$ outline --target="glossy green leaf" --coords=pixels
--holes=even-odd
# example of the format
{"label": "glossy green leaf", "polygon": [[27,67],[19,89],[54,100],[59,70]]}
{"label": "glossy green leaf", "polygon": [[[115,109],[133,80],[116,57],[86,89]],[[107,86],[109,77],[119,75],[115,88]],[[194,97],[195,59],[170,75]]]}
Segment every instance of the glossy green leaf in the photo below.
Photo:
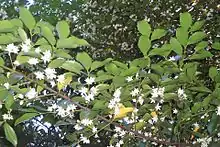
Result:
{"label": "glossy green leaf", "polygon": [[206,87],[204,86],[201,86],[197,87],[190,87],[189,90],[196,91],[196,92],[200,92],[211,93],[212,91]]}
{"label": "glossy green leaf", "polygon": [[17,119],[16,120],[14,125],[16,126],[17,125],[20,123],[24,122],[31,119],[36,116],[40,114],[37,113],[26,113],[22,115],[22,116]]}
{"label": "glossy green leaf", "polygon": [[105,70],[109,73],[115,75],[119,75],[121,71],[115,64],[111,63],[110,63],[105,66]]}
{"label": "glossy green leaf", "polygon": [[155,29],[152,33],[151,37],[151,41],[158,39],[159,39],[164,36],[166,35],[166,31],[163,29]]}
{"label": "glossy green leaf", "polygon": [[208,42],[206,41],[202,41],[198,43],[195,48],[195,51],[198,51],[204,49],[208,46]]}
{"label": "glossy green leaf", "polygon": [[149,23],[147,21],[143,20],[141,21],[139,21],[137,25],[138,30],[141,34],[146,36],[148,39],[151,33],[151,27]]}
{"label": "glossy green leaf", "polygon": [[190,33],[191,32],[197,31],[201,29],[205,22],[204,20],[200,20],[202,21],[198,21],[194,23],[190,29]]}
{"label": "glossy green leaf", "polygon": [[181,27],[177,29],[176,32],[176,37],[178,41],[179,41],[181,45],[186,46],[188,41],[188,32],[185,28]]}
{"label": "glossy green leaf", "polygon": [[80,74],[80,72],[83,68],[78,62],[74,61],[67,61],[63,63],[61,67],[62,67],[62,68],[75,73]]}
{"label": "glossy green leaf", "polygon": [[198,42],[203,40],[203,39],[207,37],[206,33],[202,32],[196,32],[194,33],[189,37],[188,44],[194,44]]}
{"label": "glossy green leaf", "polygon": [[103,62],[99,61],[96,61],[92,62],[91,66],[90,71],[92,71],[98,68],[103,66],[104,65]]}
{"label": "glossy green leaf", "polygon": [[23,28],[23,22],[19,19],[13,18],[15,19],[11,19],[10,21],[14,26],[20,28],[18,27]]}
{"label": "glossy green leaf", "polygon": [[101,75],[96,78],[95,81],[98,82],[110,80],[114,77],[113,76],[105,74],[106,75]]}
{"label": "glossy green leaf", "polygon": [[95,102],[93,106],[92,110],[102,110],[107,108],[105,105],[106,101],[102,100],[99,100],[95,101]]}
{"label": "glossy green leaf", "polygon": [[213,56],[209,51],[203,50],[199,50],[199,51],[195,53],[191,56],[188,58],[192,60],[195,59],[199,60],[211,57]]}
{"label": "glossy green leaf", "polygon": [[214,48],[212,49],[220,50],[220,42],[214,42],[211,47]]}
{"label": "glossy green leaf", "polygon": [[21,42],[21,40],[15,37],[10,35],[6,35],[2,34],[1,36],[0,34],[0,45],[5,45],[13,43]]}
{"label": "glossy green leaf", "polygon": [[62,66],[62,64],[67,60],[60,58],[58,58],[53,60],[49,63],[48,67],[52,68],[56,68]]}
{"label": "glossy green leaf", "polygon": [[56,29],[58,33],[60,39],[65,38],[67,38],[69,35],[70,31],[68,23],[65,21],[59,21],[56,26]]}
{"label": "glossy green leaf", "polygon": [[86,40],[77,38],[78,37],[73,36],[68,38],[63,39],[59,39],[57,42],[57,48],[76,48],[82,46],[89,46],[89,44]]}
{"label": "glossy green leaf", "polygon": [[140,50],[143,54],[145,57],[147,55],[148,51],[149,50],[151,46],[151,42],[149,38],[146,36],[142,35],[142,37],[141,35],[138,42],[138,46]]}
{"label": "glossy green leaf", "polygon": [[18,32],[20,37],[21,37],[21,39],[23,42],[27,40],[28,38],[26,33],[22,28],[18,28]]}
{"label": "glossy green leaf", "polygon": [[0,21],[0,33],[2,33],[13,32],[14,30],[14,25],[8,20],[4,20]]}
{"label": "glossy green leaf", "polygon": [[9,92],[5,100],[5,106],[7,110],[11,109],[11,107],[14,103],[14,98]]}
{"label": "glossy green leaf", "polygon": [[0,66],[3,66],[5,63],[3,58],[1,56],[0,58]]}
{"label": "glossy green leaf", "polygon": [[170,41],[171,47],[172,45],[172,50],[178,54],[178,55],[182,56],[183,49],[181,45],[178,41],[177,39],[172,37]]}
{"label": "glossy green leaf", "polygon": [[55,56],[56,54],[56,57],[61,58],[72,59],[72,56],[69,54],[68,54],[66,50],[59,49],[54,52],[56,52]]}
{"label": "glossy green leaf", "polygon": [[78,61],[84,66],[87,71],[89,70],[92,64],[92,58],[85,52],[81,52],[77,54],[76,59]]}
{"label": "glossy green leaf", "polygon": [[42,34],[47,40],[51,45],[55,45],[56,44],[56,40],[52,31],[51,32],[51,28],[50,30],[47,26],[42,26],[41,28],[41,32]]}
{"label": "glossy green leaf", "polygon": [[16,147],[18,143],[16,134],[13,128],[6,122],[5,122],[3,126],[5,134],[7,140],[12,143],[14,147]]}
{"label": "glossy green leaf", "polygon": [[213,112],[212,117],[207,127],[207,129],[209,133],[210,134],[211,134],[215,131],[218,131],[216,130],[217,128],[218,123],[219,119],[219,117],[215,112],[214,114]]}
{"label": "glossy green leaf", "polygon": [[34,18],[28,9],[24,8],[25,7],[20,7],[19,10],[19,14],[20,18],[28,29],[29,29],[31,32],[34,27],[35,27],[36,23],[35,19]]}
{"label": "glossy green leaf", "polygon": [[210,67],[209,70],[209,76],[214,82],[215,77],[218,75],[218,71],[216,67]]}
{"label": "glossy green leaf", "polygon": [[192,23],[192,17],[190,13],[186,12],[185,13],[181,13],[180,16],[180,23],[181,27],[185,28],[187,31],[189,29]]}

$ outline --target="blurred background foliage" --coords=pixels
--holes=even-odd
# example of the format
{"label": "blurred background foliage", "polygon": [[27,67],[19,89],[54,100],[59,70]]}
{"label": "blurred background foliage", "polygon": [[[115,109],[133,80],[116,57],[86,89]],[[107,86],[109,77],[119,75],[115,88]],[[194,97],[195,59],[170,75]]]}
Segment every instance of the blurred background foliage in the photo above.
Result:
{"label": "blurred background foliage", "polygon": [[[137,46],[138,37],[139,35],[136,27],[138,20],[147,19],[153,28],[162,28],[168,31],[168,34],[160,40],[153,41],[153,47],[157,47],[168,41],[170,37],[175,35],[175,30],[178,26],[179,20],[179,14],[182,12],[190,12],[194,21],[201,20],[205,20],[204,30],[209,35],[208,39],[209,43],[220,40],[220,7],[219,0],[137,0],[0,0],[0,18],[3,19],[18,17],[18,10],[19,6],[23,6],[28,7],[37,20],[49,21],[54,27],[59,20],[67,20],[71,26],[72,34],[85,39],[93,46],[85,49],[95,58],[98,59],[104,59],[108,57],[123,61],[128,61],[142,56]],[[50,147],[68,144],[68,137],[63,139],[63,135],[67,132],[71,133],[71,125],[62,126],[56,127],[52,124],[48,125],[44,120],[37,118],[22,125],[18,125],[16,129],[19,138],[20,146],[24,146],[29,147],[33,146],[42,147]],[[207,60],[202,61],[204,66],[217,65],[219,64],[219,55],[213,51],[214,57]],[[4,136],[0,135],[0,147],[10,146],[2,139]],[[107,138],[100,138],[100,145],[104,145]],[[104,134],[99,136],[107,137]],[[3,134],[2,130],[0,130],[0,134]],[[96,143],[94,146],[99,147]]]}

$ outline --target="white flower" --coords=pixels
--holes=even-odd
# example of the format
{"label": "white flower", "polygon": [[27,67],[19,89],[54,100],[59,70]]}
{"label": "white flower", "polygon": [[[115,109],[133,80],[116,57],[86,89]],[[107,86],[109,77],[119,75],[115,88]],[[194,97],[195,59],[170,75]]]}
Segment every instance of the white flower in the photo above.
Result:
{"label": "white flower", "polygon": [[2,116],[4,121],[5,120],[13,120],[13,117],[10,113],[9,111],[8,114],[3,114]]}
{"label": "white flower", "polygon": [[56,84],[54,80],[50,80],[52,81],[49,81],[51,86],[52,87],[56,86]]}
{"label": "white flower", "polygon": [[91,124],[93,123],[92,120],[86,118],[82,120],[81,119],[81,124],[83,124],[85,126],[93,125]]}
{"label": "white flower", "polygon": [[81,133],[80,141],[81,141],[85,144],[89,144],[90,142],[90,140],[86,137],[84,137]]}
{"label": "white flower", "polygon": [[168,61],[175,61],[176,60],[174,56],[171,56]]}
{"label": "white flower", "polygon": [[93,127],[92,130],[93,133],[96,133],[97,132],[97,128],[95,127]]}
{"label": "white flower", "polygon": [[31,40],[30,39],[26,39],[24,42],[25,44],[30,46],[31,44]]}
{"label": "white flower", "polygon": [[36,58],[30,58],[28,61],[28,63],[32,65],[37,65],[35,64],[39,63],[38,59]]}
{"label": "white flower", "polygon": [[22,49],[21,50],[25,52],[28,52],[30,49],[31,48],[30,45],[26,44],[22,44],[21,47]]}
{"label": "white flower", "polygon": [[56,78],[56,73],[55,69],[50,68],[47,68],[46,67],[45,72],[47,79],[52,79]]}
{"label": "white flower", "polygon": [[136,88],[132,91],[131,91],[130,95],[131,93],[132,96],[133,97],[138,95],[140,91],[138,91],[140,90]]}
{"label": "white flower", "polygon": [[161,107],[158,103],[155,107],[156,111],[161,110]]}
{"label": "white flower", "polygon": [[212,139],[210,136],[209,138],[207,137],[203,138],[200,138],[196,140],[198,141],[196,142],[201,143],[201,147],[208,147],[209,143],[213,140]]}
{"label": "white flower", "polygon": [[37,79],[41,80],[44,79],[44,73],[39,71],[34,73],[35,74]]}
{"label": "white flower", "polygon": [[93,84],[95,82],[95,78],[93,77],[90,77],[86,78],[85,82],[89,85]]}
{"label": "white flower", "polygon": [[220,116],[220,106],[218,106],[217,109],[216,113],[218,113],[216,114]]}
{"label": "white flower", "polygon": [[187,96],[184,91],[183,89],[179,88],[177,92],[178,93],[178,97],[182,99],[186,99],[187,97]]}
{"label": "white flower", "polygon": [[66,111],[70,111],[74,112],[76,110],[77,106],[75,104],[71,104],[67,106]]}
{"label": "white flower", "polygon": [[84,87],[82,87],[79,91],[83,97],[84,96],[87,94],[88,90],[88,88]]}
{"label": "white flower", "polygon": [[36,97],[37,97],[37,93],[35,89],[33,88],[31,88],[26,94],[25,96],[30,99],[32,99]]}
{"label": "white flower", "polygon": [[16,60],[12,63],[16,66],[19,66],[20,65],[19,61]]}
{"label": "white flower", "polygon": [[69,114],[67,114],[65,109],[60,106],[59,105],[57,109],[56,112],[57,110],[57,115],[63,117],[65,117]]}
{"label": "white flower", "polygon": [[41,51],[40,47],[37,47],[35,50],[35,52],[39,54]]}
{"label": "white flower", "polygon": [[175,108],[173,111],[173,114],[177,114],[178,112],[177,108],[176,110]]}
{"label": "white flower", "polygon": [[57,79],[57,82],[62,83],[64,83],[65,77],[65,75],[63,74],[61,75],[59,75]]}
{"label": "white flower", "polygon": [[13,44],[8,44],[6,47],[6,51],[10,52],[8,53],[10,54],[11,53],[15,53],[16,55],[19,51],[18,47],[16,46],[12,43]]}
{"label": "white flower", "polygon": [[84,97],[86,101],[87,102],[91,102],[89,101],[94,100],[94,95],[92,94],[87,94],[89,95],[85,95]]}
{"label": "white flower", "polygon": [[7,82],[6,84],[5,82],[3,86],[7,89],[11,88],[10,87],[10,84]]}
{"label": "white flower", "polygon": [[22,94],[18,94],[18,98],[23,99],[24,97],[24,95]]}
{"label": "white flower", "polygon": [[164,96],[164,92],[165,88],[164,87],[162,88],[154,88],[152,89],[152,93],[151,94],[153,98],[159,97],[163,97]]}
{"label": "white flower", "polygon": [[44,62],[45,63],[50,61],[51,59],[51,54],[50,50],[46,50],[48,51],[43,52],[43,56],[41,58]]}
{"label": "white flower", "polygon": [[91,94],[96,95],[98,92],[98,88],[97,88],[93,86],[90,90]]}
{"label": "white flower", "polygon": [[132,76],[128,76],[126,79],[127,82],[129,82],[133,80],[133,77]]}
{"label": "white flower", "polygon": [[116,98],[120,98],[121,92],[121,87],[119,88],[117,88],[113,95],[115,99]]}
{"label": "white flower", "polygon": [[138,99],[139,104],[142,105],[144,101],[143,97],[141,96],[139,96]]}
{"label": "white flower", "polygon": [[78,124],[77,123],[74,127],[77,131],[82,130],[84,128]]}

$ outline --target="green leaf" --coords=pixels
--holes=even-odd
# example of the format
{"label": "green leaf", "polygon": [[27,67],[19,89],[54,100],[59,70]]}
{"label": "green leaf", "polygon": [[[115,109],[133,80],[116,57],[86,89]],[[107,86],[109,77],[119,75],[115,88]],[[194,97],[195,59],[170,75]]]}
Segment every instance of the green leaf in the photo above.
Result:
{"label": "green leaf", "polygon": [[194,60],[195,59],[200,60],[214,56],[208,51],[204,50],[199,50],[199,51],[195,53],[191,56],[190,57],[189,59]]}
{"label": "green leaf", "polygon": [[14,98],[9,92],[5,100],[5,106],[8,111],[14,103]]}
{"label": "green leaf", "polygon": [[76,48],[82,46],[89,46],[89,44],[86,40],[77,38],[78,37],[73,36],[68,38],[63,39],[59,39],[57,42],[57,48]]}
{"label": "green leaf", "polygon": [[62,65],[65,61],[65,59],[59,58],[54,60],[53,60],[49,63],[48,67],[52,68],[56,68],[62,66]]}
{"label": "green leaf", "polygon": [[214,114],[213,112],[212,117],[207,127],[207,129],[210,135],[211,134],[217,129],[217,127],[219,119],[218,115],[215,113]]}
{"label": "green leaf", "polygon": [[205,22],[206,21],[203,20],[195,22],[191,28],[190,27],[190,32],[192,32],[197,31],[201,29]]}
{"label": "green leaf", "polygon": [[152,48],[154,49],[150,50],[149,55],[150,56],[158,55],[167,57],[170,53],[172,50],[172,46],[169,44],[165,44],[160,48]]}
{"label": "green leaf", "polygon": [[185,28],[181,27],[177,29],[176,32],[176,37],[178,41],[179,41],[181,45],[186,46],[188,41],[188,32]]}
{"label": "green leaf", "polygon": [[8,20],[4,20],[0,21],[0,33],[2,33],[13,32],[14,30],[14,25]]}
{"label": "green leaf", "polygon": [[131,66],[130,68],[124,71],[119,75],[124,76],[129,76],[134,75],[138,72],[139,68],[135,67],[136,66]]}
{"label": "green leaf", "polygon": [[92,64],[92,60],[90,56],[85,52],[80,52],[82,53],[78,53],[76,57],[76,60],[80,62],[85,68],[87,71],[88,71]]}
{"label": "green leaf", "polygon": [[143,54],[144,56],[147,55],[148,51],[149,50],[151,46],[151,42],[149,38],[146,36],[142,35],[142,37],[141,35],[138,42],[138,46],[140,50]]}
{"label": "green leaf", "polygon": [[29,62],[27,61],[31,58],[28,56],[24,56],[18,55],[16,58],[16,60],[21,64],[25,64],[23,63]]}
{"label": "green leaf", "polygon": [[197,112],[201,107],[201,102],[196,102],[198,103],[195,103],[191,109],[192,113],[197,113]]}
{"label": "green leaf", "polygon": [[3,44],[5,45],[13,43],[21,42],[21,40],[11,35],[6,35],[2,34],[1,36],[0,34],[0,45],[4,45]]}
{"label": "green leaf", "polygon": [[133,66],[139,67],[142,68],[149,67],[151,62],[150,58],[146,56],[143,58],[139,58],[135,59],[130,63],[130,67]]}
{"label": "green leaf", "polygon": [[185,13],[181,13],[180,16],[180,23],[181,27],[186,28],[184,29],[188,30],[192,23],[192,17],[190,13],[186,12]]}
{"label": "green leaf", "polygon": [[202,40],[207,37],[206,33],[202,32],[197,32],[193,33],[190,37],[188,41],[188,44],[194,44]]}
{"label": "green leaf", "polygon": [[24,122],[31,119],[36,116],[41,114],[35,113],[26,113],[22,115],[22,116],[17,119],[16,120],[14,125],[16,126],[17,125],[20,123]]}
{"label": "green leaf", "polygon": [[15,146],[16,147],[18,143],[17,141],[17,137],[15,132],[13,128],[6,122],[5,122],[3,126],[5,134],[7,140],[13,144],[13,146]]}
{"label": "green leaf", "polygon": [[67,38],[69,35],[70,31],[68,23],[65,21],[59,21],[56,26],[56,29],[58,33],[60,39]]}
{"label": "green leaf", "polygon": [[53,33],[50,28],[49,28],[46,26],[42,26],[41,28],[42,34],[47,40],[51,45],[55,45],[56,44],[56,40]]}
{"label": "green leaf", "polygon": [[18,31],[19,35],[21,38],[23,42],[27,40],[28,38],[26,33],[22,28],[18,28]]}
{"label": "green leaf", "polygon": [[98,82],[110,80],[114,77],[113,76],[105,74],[106,75],[101,75],[96,78],[95,81]]}
{"label": "green leaf", "polygon": [[3,58],[1,56],[0,58],[0,66],[3,66],[5,63]]}
{"label": "green leaf", "polygon": [[36,45],[49,45],[48,41],[44,38],[39,38],[35,44]]}
{"label": "green leaf", "polygon": [[170,41],[171,47],[172,45],[172,50],[178,54],[178,55],[182,56],[183,49],[181,45],[178,41],[177,39],[172,37]]}
{"label": "green leaf", "polygon": [[198,92],[211,93],[212,91],[206,87],[204,86],[200,86],[198,87],[191,87],[188,89],[194,91]]}
{"label": "green leaf", "polygon": [[212,49],[220,50],[220,42],[214,42],[211,47],[214,48]]}
{"label": "green leaf", "polygon": [[66,61],[66,63],[65,61],[61,67],[62,67],[62,68],[72,72],[74,72],[78,74],[80,74],[80,72],[83,68],[78,62],[74,61]]}
{"label": "green leaf", "polygon": [[56,52],[55,56],[57,57],[69,59],[72,59],[72,56],[69,54],[68,54],[66,50],[59,49],[54,52]]}
{"label": "green leaf", "polygon": [[166,35],[166,31],[163,29],[155,29],[152,34],[151,37],[151,41],[158,39],[159,39],[164,36]]}
{"label": "green leaf", "polygon": [[127,65],[121,62],[117,61],[112,61],[112,63],[113,63],[117,66],[123,69],[128,69]]}
{"label": "green leaf", "polygon": [[29,29],[31,32],[34,27],[35,27],[36,23],[35,19],[34,18],[28,9],[24,8],[25,7],[20,7],[19,10],[19,14],[20,18],[28,29]]}
{"label": "green leaf", "polygon": [[92,62],[91,66],[90,71],[92,71],[98,68],[103,66],[104,64],[100,61],[95,61],[93,62]]}
{"label": "green leaf", "polygon": [[11,19],[10,21],[14,26],[18,27],[23,28],[23,22],[19,19]]}
{"label": "green leaf", "polygon": [[209,76],[214,82],[215,77],[218,75],[218,71],[216,67],[210,67],[209,70]]}
{"label": "green leaf", "polygon": [[198,43],[195,48],[195,51],[198,51],[204,49],[208,46],[208,42],[206,41],[202,41]]}
{"label": "green leaf", "polygon": [[105,105],[106,101],[102,100],[99,100],[95,101],[95,105],[94,103],[92,110],[102,110],[107,108]]}
{"label": "green leaf", "polygon": [[147,21],[143,20],[141,21],[139,21],[137,25],[138,30],[141,34],[146,36],[148,39],[151,33],[151,27]]}
{"label": "green leaf", "polygon": [[119,75],[121,71],[115,64],[111,63],[110,63],[105,66],[105,70],[109,73],[115,75]]}

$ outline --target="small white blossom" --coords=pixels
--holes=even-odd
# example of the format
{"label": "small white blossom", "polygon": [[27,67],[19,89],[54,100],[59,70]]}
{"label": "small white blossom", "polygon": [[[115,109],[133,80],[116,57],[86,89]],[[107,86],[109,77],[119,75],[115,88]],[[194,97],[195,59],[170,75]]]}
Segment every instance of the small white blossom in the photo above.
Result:
{"label": "small white blossom", "polygon": [[10,52],[8,53],[10,54],[11,53],[15,53],[16,55],[19,51],[18,47],[16,46],[12,43],[13,44],[8,44],[6,47],[6,51]]}
{"label": "small white blossom", "polygon": [[86,137],[85,137],[82,135],[81,134],[80,141],[81,141],[85,144],[89,144],[90,142],[90,140]]}
{"label": "small white blossom", "polygon": [[151,94],[153,98],[159,97],[163,97],[164,95],[165,88],[164,87],[162,88],[154,88],[152,89],[152,93]]}
{"label": "small white blossom", "polygon": [[35,74],[37,79],[41,80],[44,79],[44,73],[39,71],[34,73]]}
{"label": "small white blossom", "polygon": [[51,58],[51,54],[50,50],[46,50],[48,51],[43,52],[43,56],[41,58],[44,62],[45,63],[50,62]]}
{"label": "small white blossom", "polygon": [[217,109],[216,113],[218,113],[216,114],[220,116],[220,106],[218,106]]}
{"label": "small white blossom", "polygon": [[97,132],[97,128],[95,127],[93,127],[92,130],[93,133],[96,133]]}
{"label": "small white blossom", "polygon": [[55,69],[50,68],[46,68],[45,71],[46,76],[48,79],[52,79],[56,78],[56,73]]}
{"label": "small white blossom", "polygon": [[136,88],[132,91],[131,91],[130,95],[131,93],[132,96],[133,97],[138,95],[140,91],[138,91],[140,90]]}
{"label": "small white blossom", "polygon": [[133,79],[133,77],[132,76],[128,76],[126,79],[127,82],[131,82]]}
{"label": "small white blossom", "polygon": [[178,112],[177,108],[176,110],[175,108],[173,111],[173,114],[177,114]]}
{"label": "small white blossom", "polygon": [[41,51],[40,47],[37,47],[35,50],[35,52],[39,54]]}
{"label": "small white blossom", "polygon": [[93,123],[92,120],[88,119],[83,119],[82,121],[81,119],[81,124],[85,125],[83,126],[88,126],[92,124]]}
{"label": "small white blossom", "polygon": [[82,87],[79,91],[83,97],[84,96],[87,94],[88,90],[88,88],[84,87]]}
{"label": "small white blossom", "polygon": [[113,95],[115,99],[116,98],[120,98],[121,92],[121,87],[119,88],[117,88]]}
{"label": "small white blossom", "polygon": [[7,83],[4,83],[3,86],[7,89],[11,88],[10,87],[10,85],[7,81]]}
{"label": "small white blossom", "polygon": [[156,111],[161,110],[161,107],[158,103],[155,107]]}
{"label": "small white blossom", "polygon": [[93,77],[90,77],[86,78],[85,82],[89,85],[93,84],[95,82],[95,78]]}
{"label": "small white blossom", "polygon": [[10,113],[9,111],[8,114],[3,114],[2,116],[4,121],[5,120],[13,120],[13,117]]}
{"label": "small white blossom", "polygon": [[64,83],[65,77],[65,75],[63,74],[61,75],[59,75],[57,79],[57,82]]}
{"label": "small white blossom", "polygon": [[30,46],[31,44],[31,40],[30,39],[26,39],[24,42],[25,44]]}
{"label": "small white blossom", "polygon": [[84,128],[78,124],[77,123],[74,127],[77,131],[82,130]]}
{"label": "small white blossom", "polygon": [[96,95],[97,95],[98,91],[98,88],[97,88],[93,86],[90,90],[91,94]]}
{"label": "small white blossom", "polygon": [[30,58],[28,61],[28,63],[32,65],[37,65],[35,64],[39,63],[38,59],[36,58]]}
{"label": "small white blossom", "polygon": [[26,53],[27,52],[29,51],[31,47],[29,46],[31,45],[26,44],[22,44],[21,46],[21,50]]}
{"label": "small white blossom", "polygon": [[33,99],[33,98],[37,97],[37,93],[35,89],[33,88],[31,88],[26,94],[25,96],[29,99]]}
{"label": "small white blossom", "polygon": [[16,66],[19,66],[20,65],[19,61],[16,60],[12,63]]}

